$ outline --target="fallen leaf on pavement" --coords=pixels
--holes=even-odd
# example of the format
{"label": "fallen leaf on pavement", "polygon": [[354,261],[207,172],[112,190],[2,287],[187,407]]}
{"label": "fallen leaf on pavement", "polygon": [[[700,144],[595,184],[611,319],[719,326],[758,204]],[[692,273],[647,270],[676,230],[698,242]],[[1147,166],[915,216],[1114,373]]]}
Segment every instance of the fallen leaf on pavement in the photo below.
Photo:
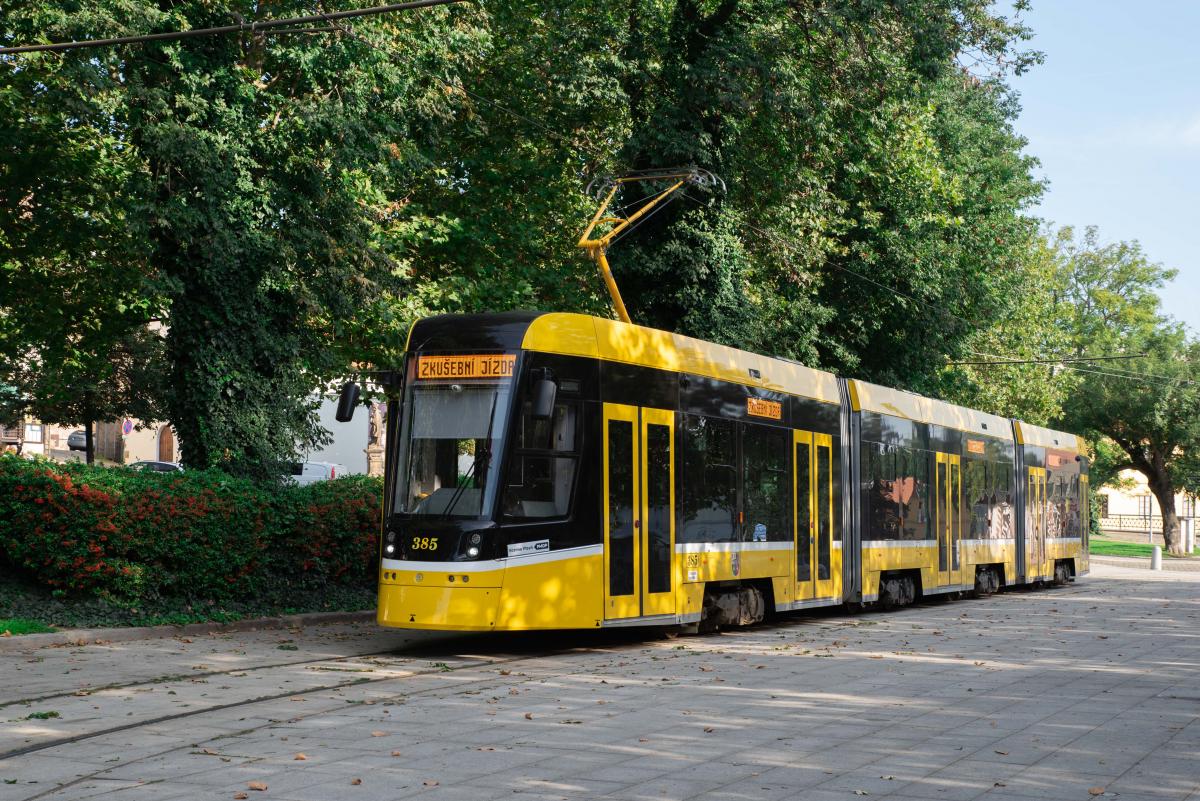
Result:
{"label": "fallen leaf on pavement", "polygon": [[265,791],[268,789],[268,785],[266,783],[258,781],[252,781],[247,783],[247,789],[255,791]]}
{"label": "fallen leaf on pavement", "polygon": [[527,720],[532,720],[533,718],[533,714],[528,712],[524,714],[524,718]]}
{"label": "fallen leaf on pavement", "polygon": [[360,778],[355,778],[351,780],[350,784],[354,786],[357,786],[362,784],[362,779]]}
{"label": "fallen leaf on pavement", "polygon": [[1088,789],[1088,793],[1093,796],[1097,796],[1105,794],[1105,787],[1096,786]]}
{"label": "fallen leaf on pavement", "polygon": [[716,730],[712,727],[705,727],[704,730],[705,733],[711,733],[715,731]]}
{"label": "fallen leaf on pavement", "polygon": [[398,757],[402,756],[402,752],[398,750],[394,750],[390,753],[392,757]]}
{"label": "fallen leaf on pavement", "polygon": [[236,801],[243,801],[248,798],[247,793],[243,792],[238,792],[233,795],[233,799]]}
{"label": "fallen leaf on pavement", "polygon": [[1010,753],[1007,751],[999,750],[995,750],[995,753],[1001,755],[1007,755]]}
{"label": "fallen leaf on pavement", "polygon": [[386,732],[377,730],[371,732],[371,737],[380,737],[385,736]]}
{"label": "fallen leaf on pavement", "polygon": [[305,761],[308,759],[306,755],[302,753],[297,753],[294,757],[294,761]]}
{"label": "fallen leaf on pavement", "polygon": [[423,782],[424,786],[429,786],[431,787],[440,785],[437,780],[426,780]]}

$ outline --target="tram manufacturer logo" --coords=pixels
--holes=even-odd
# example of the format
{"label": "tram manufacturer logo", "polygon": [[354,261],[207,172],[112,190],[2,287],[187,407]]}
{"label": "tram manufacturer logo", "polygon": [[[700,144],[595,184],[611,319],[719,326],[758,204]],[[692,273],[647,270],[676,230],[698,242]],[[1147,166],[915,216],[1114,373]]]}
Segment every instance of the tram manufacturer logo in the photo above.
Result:
{"label": "tram manufacturer logo", "polygon": [[782,416],[782,403],[758,398],[748,397],[746,403],[747,412],[749,415],[773,419],[780,420]]}
{"label": "tram manufacturer logo", "polygon": [[422,380],[453,379],[497,379],[510,377],[514,374],[516,354],[497,354],[495,355],[455,355],[419,356],[417,360],[417,379]]}
{"label": "tram manufacturer logo", "polygon": [[512,543],[507,546],[507,553],[508,557],[522,556],[549,552],[550,548],[550,544],[548,539],[544,540],[519,543]]}

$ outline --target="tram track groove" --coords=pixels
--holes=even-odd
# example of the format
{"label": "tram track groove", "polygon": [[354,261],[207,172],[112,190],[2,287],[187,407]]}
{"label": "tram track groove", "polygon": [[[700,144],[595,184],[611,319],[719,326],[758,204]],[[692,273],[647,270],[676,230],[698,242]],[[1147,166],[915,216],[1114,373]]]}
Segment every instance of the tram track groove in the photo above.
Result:
{"label": "tram track groove", "polygon": [[[222,711],[301,696],[474,669],[517,664],[562,654],[596,652],[612,649],[624,650],[646,646],[650,640],[639,639],[626,642],[551,649],[504,658],[479,659],[451,666],[441,663],[398,676],[364,677],[338,683],[268,694],[233,702],[169,714],[0,752],[0,762],[133,730]],[[856,621],[863,613],[843,609],[835,623],[824,616],[798,615],[776,620],[763,628],[788,629],[809,625],[823,631],[862,624]],[[188,743],[97,770],[24,799],[30,801],[46,798],[116,769],[180,751],[202,747],[199,743]],[[325,662],[342,662],[363,658],[385,656],[395,651],[380,651],[346,656],[307,660],[181,676],[171,676],[166,680],[200,678],[206,676],[309,665]],[[283,722],[273,720],[265,724],[209,737],[206,742],[247,735]],[[871,617],[905,616],[904,612],[943,606],[939,600],[926,599],[915,607],[887,613],[877,613]],[[285,722],[296,722],[330,713],[328,708],[289,717]],[[1072,586],[1055,588],[1054,595],[1076,595],[1086,591],[1086,587]],[[463,683],[460,688],[495,683],[500,676],[488,676]],[[445,687],[433,687],[396,696],[405,698],[443,691]],[[120,689],[164,682],[156,680],[131,683],[104,689]],[[1012,592],[1011,588],[988,598],[972,599],[980,601],[1002,600]],[[75,693],[59,693],[48,698],[70,697]],[[17,702],[8,702],[0,707],[12,705]],[[715,635],[699,635],[705,639]]]}
{"label": "tram track groove", "polygon": [[0,711],[12,706],[27,705],[65,698],[89,696],[104,692],[164,684],[176,681],[185,681],[274,669],[292,667],[325,662],[341,662],[369,657],[388,655],[394,651],[376,651],[360,654],[276,663],[224,670],[202,671],[190,673],[175,673],[144,680],[109,684],[89,688],[83,687],[74,690],[57,692],[39,696],[8,701],[0,701]]}
{"label": "tram track groove", "polygon": [[220,711],[293,697],[393,681],[401,681],[418,677],[456,672],[461,670],[498,665],[513,664],[571,651],[586,651],[595,649],[577,648],[564,650],[552,650],[535,654],[504,659],[480,660],[453,666],[441,666],[415,670],[400,676],[384,676],[376,678],[362,677],[344,682],[257,696],[253,698],[165,715],[34,744],[0,753],[0,762],[38,752],[131,730]]}
{"label": "tram track groove", "polygon": [[[581,648],[553,649],[526,655],[479,661],[453,666],[448,670],[444,667],[424,669],[404,676],[391,676],[374,679],[361,679],[340,684],[269,695],[177,714],[160,716],[154,719],[131,723],[0,753],[0,763],[13,758],[148,726],[218,711],[304,695],[351,687],[355,687],[484,667],[515,664],[565,653],[597,651],[601,648]],[[22,801],[35,801],[52,796],[79,784],[94,779],[119,767],[124,767],[178,752],[201,747],[201,743],[190,742],[101,769],[27,797]],[[248,735],[284,721],[271,721],[265,724],[229,732],[208,738],[205,742],[213,742],[228,738]],[[327,714],[328,708],[289,717],[286,722],[292,723]],[[459,685],[463,687],[494,683],[504,676],[488,676]],[[441,686],[402,694],[406,698],[445,690]],[[626,647],[644,646],[643,642],[627,643]]]}

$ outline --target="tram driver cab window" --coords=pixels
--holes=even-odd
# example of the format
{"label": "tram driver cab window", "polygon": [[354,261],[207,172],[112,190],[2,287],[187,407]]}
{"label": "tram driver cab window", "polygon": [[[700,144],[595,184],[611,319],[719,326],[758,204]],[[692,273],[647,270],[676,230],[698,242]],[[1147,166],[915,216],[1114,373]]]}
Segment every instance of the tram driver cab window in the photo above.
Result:
{"label": "tram driver cab window", "polygon": [[531,402],[526,401],[523,406],[515,434],[514,448],[507,474],[507,482],[503,502],[503,513],[506,518],[527,519],[565,517],[568,513],[578,458],[578,406],[572,403],[558,403],[548,419],[533,419]]}

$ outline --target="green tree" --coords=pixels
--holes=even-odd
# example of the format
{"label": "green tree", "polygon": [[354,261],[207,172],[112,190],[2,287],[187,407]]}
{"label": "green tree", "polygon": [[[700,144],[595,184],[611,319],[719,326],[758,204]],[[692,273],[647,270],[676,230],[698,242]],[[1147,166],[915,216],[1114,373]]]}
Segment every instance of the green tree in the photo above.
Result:
{"label": "green tree", "polygon": [[1108,439],[1121,449],[1123,459],[1106,461],[1106,472],[1112,476],[1127,468],[1143,473],[1163,512],[1163,539],[1172,554],[1184,552],[1175,505],[1175,493],[1191,481],[1191,461],[1200,445],[1200,343],[1189,339],[1186,328],[1160,315],[1158,291],[1176,273],[1148,259],[1137,242],[1102,244],[1097,229],[1088,227],[1080,240],[1069,227],[1057,238],[1062,257],[1060,275],[1062,318],[1077,354],[1145,355],[1126,362],[1092,364],[1079,370],[1080,380],[1064,405],[1064,427]]}
{"label": "green tree", "polygon": [[92,423],[133,416],[151,420],[159,418],[157,380],[164,370],[160,337],[149,329],[159,310],[149,280],[143,227],[132,209],[130,188],[141,182],[140,165],[112,124],[112,101],[94,95],[96,68],[79,60],[36,55],[0,65],[0,299],[0,383],[13,389],[0,403],[0,414],[12,420],[30,414],[45,422],[69,425],[84,424],[88,433],[87,460],[93,461]]}
{"label": "green tree", "polygon": [[[354,35],[330,32],[208,37],[45,56],[16,57],[5,65],[0,90],[7,106],[21,112],[4,141],[6,157],[31,166],[32,204],[42,203],[47,171],[36,169],[38,154],[79,139],[84,162],[103,162],[104,147],[119,151],[126,176],[101,175],[95,201],[105,216],[134,219],[128,249],[145,259],[140,301],[162,312],[168,370],[161,406],[178,433],[185,463],[266,476],[298,448],[323,442],[311,399],[314,388],[348,368],[338,343],[364,328],[353,318],[405,277],[384,248],[414,248],[426,235],[418,217],[396,200],[430,172],[426,148],[459,101],[428,75],[471,63],[479,48],[478,11],[458,9],[421,11],[358,22]],[[200,27],[309,13],[305,3],[106,1],[80,9],[40,2],[13,9],[5,15],[4,41],[77,38]],[[106,276],[98,265],[75,262],[88,247],[82,236],[53,235],[45,244],[93,284]],[[47,229],[86,209],[88,197],[69,199],[45,218]],[[21,255],[8,263],[11,280],[29,282],[39,270],[34,260]],[[96,311],[110,341],[128,332],[105,314],[111,303]],[[46,132],[46,147],[24,136],[27,125]],[[71,102],[58,108],[44,88],[52,85]],[[370,45],[370,39],[390,41],[398,57]],[[20,336],[12,336],[13,351],[29,346]],[[58,382],[80,391],[75,375]]]}
{"label": "green tree", "polygon": [[941,397],[963,405],[1041,425],[1053,425],[1061,416],[1063,403],[1083,374],[1052,363],[1046,357],[1072,355],[1074,343],[1060,317],[1066,307],[1059,302],[1059,263],[1053,243],[1045,236],[1038,236],[1030,243],[1027,257],[1010,262],[1004,283],[1008,286],[1008,305],[992,324],[978,330],[965,339],[960,349],[963,363],[951,366],[938,379]]}
{"label": "green tree", "polygon": [[711,169],[727,180],[729,195],[691,196],[653,218],[610,256],[637,321],[930,392],[937,391],[943,355],[959,353],[965,336],[1011,311],[1012,269],[1027,254],[1036,224],[1020,214],[1041,192],[1010,123],[1017,108],[999,76],[964,73],[957,60],[969,50],[991,64],[1007,58],[1020,69],[1035,57],[1017,50],[1025,29],[988,12],[986,3],[789,3],[737,0],[709,3],[687,1],[670,3],[629,2],[623,27],[624,87],[632,129],[621,160],[633,169],[692,163]]}

